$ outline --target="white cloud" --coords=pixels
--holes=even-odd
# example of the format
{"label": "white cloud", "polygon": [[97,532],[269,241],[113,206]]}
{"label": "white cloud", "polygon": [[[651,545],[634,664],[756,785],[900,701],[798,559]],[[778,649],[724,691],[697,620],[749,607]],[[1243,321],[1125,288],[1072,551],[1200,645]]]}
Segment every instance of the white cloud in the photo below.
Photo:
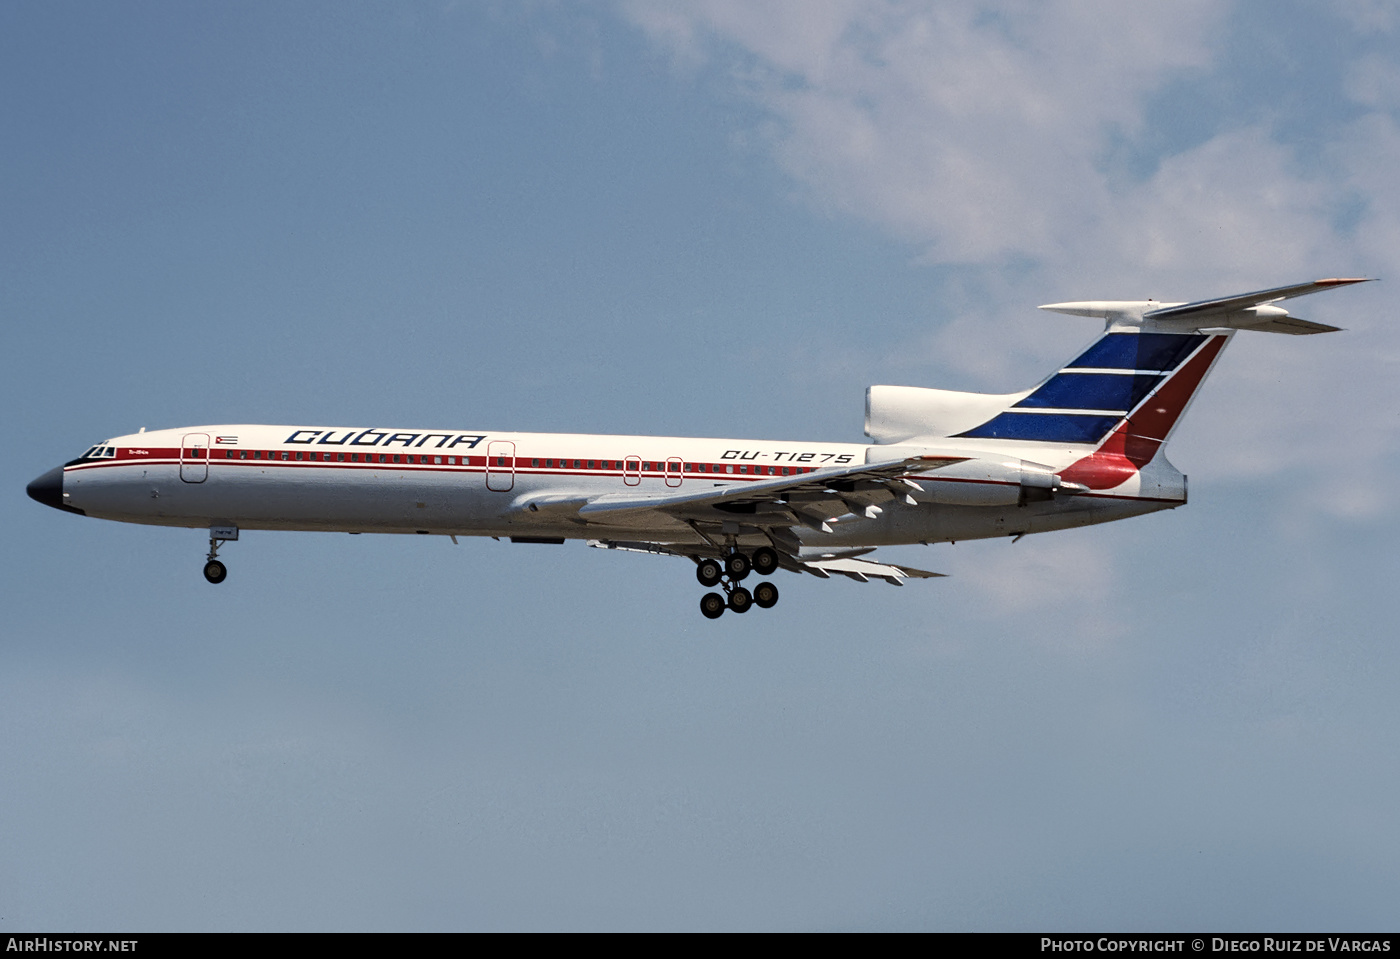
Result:
{"label": "white cloud", "polygon": [[755,4],[719,0],[677,8],[638,1],[625,9],[652,37],[691,63],[702,57],[707,41],[721,41],[741,53],[734,75],[777,122],[770,144],[779,162],[817,201],[879,224],[925,246],[937,261],[973,262],[1012,256],[1046,256],[1104,215],[1109,196],[1096,164],[1108,130],[1141,125],[1141,96],[1182,71],[1206,65],[1217,4],[1181,4],[1160,12],[1105,3],[897,3]]}
{"label": "white cloud", "polygon": [[969,589],[971,604],[988,618],[1003,619],[1011,615],[1033,614],[1040,627],[1035,634],[1037,641],[1067,654],[1095,650],[1129,633],[1129,625],[1116,615],[1115,590],[1118,585],[1113,548],[1103,537],[1064,536],[1055,537],[1036,536],[1016,545],[1004,540],[983,544],[968,544],[972,559],[956,572],[959,589]]}

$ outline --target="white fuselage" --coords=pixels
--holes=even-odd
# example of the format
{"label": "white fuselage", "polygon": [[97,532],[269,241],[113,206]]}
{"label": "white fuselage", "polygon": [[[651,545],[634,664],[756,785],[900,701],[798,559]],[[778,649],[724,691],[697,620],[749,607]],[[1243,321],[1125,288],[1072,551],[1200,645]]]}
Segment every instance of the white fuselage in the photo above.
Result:
{"label": "white fuselage", "polygon": [[[549,539],[643,539],[680,545],[703,542],[691,525],[664,516],[641,514],[600,524],[530,506],[548,499],[626,493],[642,495],[702,490],[897,458],[911,449],[881,445],[571,434],[438,431],[248,425],[223,425],[148,432],[115,438],[98,448],[102,454],[69,463],[62,475],[62,504],[91,516],[127,522],[196,528],[226,525],[249,529],[442,534]],[[801,540],[812,545],[861,546],[947,541],[1039,532],[1105,522],[1184,504],[1185,479],[1160,456],[1145,471],[1112,490],[1028,501],[1021,484],[1025,470],[1061,470],[1085,451],[1030,443],[1016,449],[969,440],[936,451],[960,453],[967,461],[919,476],[910,498],[889,503],[875,516],[831,517],[830,532],[802,529]]]}

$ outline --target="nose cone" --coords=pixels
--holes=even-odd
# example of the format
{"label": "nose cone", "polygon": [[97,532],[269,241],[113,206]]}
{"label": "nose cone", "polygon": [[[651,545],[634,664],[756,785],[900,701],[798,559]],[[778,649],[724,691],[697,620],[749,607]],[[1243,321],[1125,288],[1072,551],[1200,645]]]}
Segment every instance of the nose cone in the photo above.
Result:
{"label": "nose cone", "polygon": [[36,501],[52,507],[80,514],[84,511],[66,505],[63,499],[63,467],[58,467],[51,470],[29,483],[26,489],[29,496]]}

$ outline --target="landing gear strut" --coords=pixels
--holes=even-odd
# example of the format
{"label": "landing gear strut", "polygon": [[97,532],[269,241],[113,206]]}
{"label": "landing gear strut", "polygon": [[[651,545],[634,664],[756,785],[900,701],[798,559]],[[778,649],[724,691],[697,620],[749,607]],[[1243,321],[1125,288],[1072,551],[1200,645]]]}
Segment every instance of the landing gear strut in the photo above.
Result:
{"label": "landing gear strut", "polygon": [[236,541],[238,537],[238,527],[210,526],[210,547],[203,573],[207,581],[212,584],[219,584],[227,578],[227,569],[224,563],[217,559],[217,555],[220,544],[225,541]]}

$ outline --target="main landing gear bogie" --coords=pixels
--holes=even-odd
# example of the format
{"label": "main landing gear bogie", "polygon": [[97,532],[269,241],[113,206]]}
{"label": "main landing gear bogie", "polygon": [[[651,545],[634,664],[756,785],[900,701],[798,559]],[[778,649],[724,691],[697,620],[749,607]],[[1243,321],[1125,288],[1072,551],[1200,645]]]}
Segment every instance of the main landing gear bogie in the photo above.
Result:
{"label": "main landing gear bogie", "polygon": [[721,586],[725,593],[708,592],[700,600],[701,613],[708,619],[717,619],[727,610],[737,613],[745,613],[755,605],[765,609],[773,607],[777,602],[779,594],[776,586],[766,581],[758,583],[751,592],[738,584],[753,572],[765,577],[778,569],[780,561],[775,550],[765,546],[748,555],[732,548],[721,560],[710,558],[697,560],[697,579],[705,587]]}

